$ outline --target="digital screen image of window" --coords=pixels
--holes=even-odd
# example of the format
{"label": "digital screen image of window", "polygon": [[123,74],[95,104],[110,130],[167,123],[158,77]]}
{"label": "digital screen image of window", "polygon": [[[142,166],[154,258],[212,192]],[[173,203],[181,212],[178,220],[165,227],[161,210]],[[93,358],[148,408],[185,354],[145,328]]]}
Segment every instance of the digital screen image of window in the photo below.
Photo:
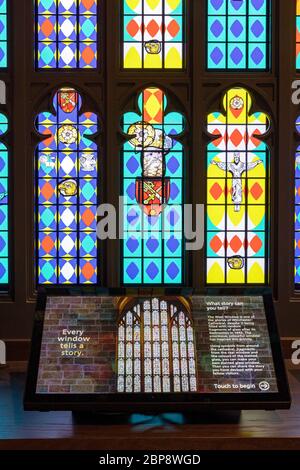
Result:
{"label": "digital screen image of window", "polygon": [[118,328],[118,392],[144,392],[149,393],[154,392],[158,393],[165,392],[197,392],[196,365],[196,358],[194,340],[194,333],[192,323],[187,312],[171,303],[154,298],[135,305],[121,317]]}
{"label": "digital screen image of window", "polygon": [[252,98],[249,92],[242,88],[232,88],[225,95],[223,102],[224,114],[218,111],[208,115],[208,131],[214,139],[208,144],[207,151],[207,231],[206,235],[207,277],[207,284],[267,284],[269,277],[269,211],[270,207],[269,192],[270,154],[267,145],[259,139],[268,131],[270,124],[268,116],[262,112],[249,113],[252,105]]}
{"label": "digital screen image of window", "polygon": [[37,147],[36,158],[36,239],[37,284],[95,284],[97,280],[97,259],[98,253],[96,227],[96,217],[99,194],[98,151],[96,143],[89,138],[99,131],[99,122],[97,116],[90,112],[81,113],[82,99],[77,90],[64,88],[58,91],[55,95],[53,101],[55,116],[49,112],[41,112],[36,121],[36,129],[44,138]]}
{"label": "digital screen image of window", "polygon": [[8,40],[7,34],[8,36],[7,25],[7,0],[0,0],[0,68],[6,68],[7,66],[7,61],[8,45],[7,38]]}
{"label": "digital screen image of window", "polygon": [[208,13],[207,20],[207,67],[212,70],[217,69],[233,69],[264,70],[270,68],[271,18],[271,0],[207,0]]}
{"label": "digital screen image of window", "polygon": [[[270,394],[278,392],[278,388],[264,302],[264,298],[260,296],[198,296],[186,298],[182,297],[108,297],[71,295],[66,297],[47,296],[45,312],[41,312],[43,319],[43,333],[39,340],[41,344],[40,353],[34,369],[37,373],[36,392],[41,395],[88,395],[88,399],[97,394],[115,394],[114,403],[127,395],[132,405],[148,398],[153,403],[153,394],[159,394],[155,398],[159,401],[161,393],[165,395],[164,407],[167,403],[168,394],[193,394],[242,394],[247,393]],[[55,360],[55,371],[52,365]]]}
{"label": "digital screen image of window", "polygon": [[128,112],[123,115],[122,126],[126,140],[123,146],[122,157],[123,176],[122,181],[124,204],[124,232],[122,270],[124,284],[139,285],[144,284],[148,285],[179,284],[183,283],[184,259],[183,208],[184,147],[176,138],[184,131],[184,117],[178,112],[170,112],[166,114],[167,98],[164,92],[156,87],[145,89],[138,98],[138,105],[140,113]]}
{"label": "digital screen image of window", "polygon": [[[298,146],[296,154],[295,165],[295,225],[295,283],[297,290],[300,290],[300,146]],[[300,115],[296,121],[296,128],[298,133],[300,134]]]}
{"label": "digital screen image of window", "polygon": [[180,69],[184,67],[184,16],[185,0],[123,0],[123,67],[127,69],[140,69],[144,68],[157,69]]}
{"label": "digital screen image of window", "polygon": [[[9,159],[9,154],[6,145],[0,141],[0,286],[9,284]],[[8,131],[8,119],[4,114],[0,113],[0,138]]]}
{"label": "digital screen image of window", "polygon": [[97,40],[98,0],[35,0],[36,4],[36,67],[42,69],[67,69],[71,68],[88,69],[92,69],[97,67]]}

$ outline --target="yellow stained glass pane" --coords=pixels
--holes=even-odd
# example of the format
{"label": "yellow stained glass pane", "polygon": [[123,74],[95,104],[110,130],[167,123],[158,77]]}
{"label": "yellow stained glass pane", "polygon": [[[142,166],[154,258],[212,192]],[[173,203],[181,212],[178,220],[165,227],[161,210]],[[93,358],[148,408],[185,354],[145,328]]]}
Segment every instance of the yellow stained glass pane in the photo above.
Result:
{"label": "yellow stained glass pane", "polygon": [[268,116],[260,111],[250,115],[252,107],[252,97],[246,89],[239,87],[234,87],[226,92],[222,101],[224,112],[219,111],[210,113],[207,118],[207,129],[213,138],[207,147],[207,241],[206,246],[207,254],[207,284],[267,284],[269,279],[267,243],[269,226],[269,211],[267,196],[269,189],[269,181],[268,176],[270,172],[269,149],[262,139],[268,130],[270,123]]}
{"label": "yellow stained glass pane", "polygon": [[161,0],[123,0],[123,37],[122,41],[123,55],[123,68],[128,69],[146,68],[147,69],[182,69],[184,66],[184,22],[185,20],[184,9],[185,0],[171,0],[167,1]]}

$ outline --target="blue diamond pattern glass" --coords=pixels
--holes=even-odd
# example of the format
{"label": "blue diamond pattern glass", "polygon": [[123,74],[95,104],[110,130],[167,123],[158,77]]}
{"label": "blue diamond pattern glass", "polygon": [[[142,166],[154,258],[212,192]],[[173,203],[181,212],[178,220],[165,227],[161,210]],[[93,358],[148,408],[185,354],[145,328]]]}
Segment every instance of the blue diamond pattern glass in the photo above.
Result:
{"label": "blue diamond pattern glass", "polygon": [[93,69],[97,67],[97,28],[98,14],[97,10],[98,0],[35,0],[36,4],[36,67],[43,69],[70,69],[74,68]]}
{"label": "blue diamond pattern glass", "polygon": [[98,170],[98,151],[97,146],[90,138],[99,131],[99,121],[96,115],[89,112],[81,113],[82,101],[77,91],[73,89],[60,89],[55,95],[53,103],[56,115],[46,112],[41,113],[37,118],[36,125],[38,131],[45,139],[38,145],[36,156],[36,166],[38,178],[36,184],[36,224],[37,228],[36,239],[36,255],[38,284],[96,284],[98,280],[98,250],[96,228],[96,217],[98,201],[98,188],[100,184]]}
{"label": "blue diamond pattern glass", "polygon": [[167,98],[161,90],[153,87],[145,89],[138,98],[138,106],[141,113],[128,112],[123,115],[122,126],[127,138],[122,150],[123,172],[122,182],[124,202],[124,235],[122,268],[124,284],[133,285],[181,285],[183,281],[184,240],[183,229],[183,205],[184,149],[182,144],[175,137],[184,131],[184,118],[180,113],[176,112],[165,113],[167,105]]}
{"label": "blue diamond pattern glass", "polygon": [[[0,286],[7,286],[9,282],[9,206],[9,164],[9,155],[7,147],[4,143],[0,142]],[[8,131],[8,119],[4,114],[0,113],[0,136],[2,136]]]}
{"label": "blue diamond pattern glass", "polygon": [[[7,0],[0,0],[0,68],[6,68],[8,64],[7,65],[8,44],[7,39],[8,41],[7,26]],[[1,272],[0,275],[1,277]]]}
{"label": "blue diamond pattern glass", "polygon": [[270,68],[271,30],[271,0],[207,0],[208,7],[207,26],[207,68],[210,70],[229,70],[233,69],[242,70],[267,70]]}
{"label": "blue diamond pattern glass", "polygon": [[[296,289],[300,291],[300,146],[299,146],[296,153],[295,160],[295,281]],[[300,115],[296,121],[296,128],[298,133],[300,134]]]}

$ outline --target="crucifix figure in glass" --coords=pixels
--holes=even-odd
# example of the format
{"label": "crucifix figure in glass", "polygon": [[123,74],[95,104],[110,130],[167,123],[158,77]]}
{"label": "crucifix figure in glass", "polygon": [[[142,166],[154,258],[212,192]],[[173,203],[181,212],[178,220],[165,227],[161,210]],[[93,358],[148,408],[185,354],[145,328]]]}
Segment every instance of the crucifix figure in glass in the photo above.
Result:
{"label": "crucifix figure in glass", "polygon": [[236,152],[234,155],[234,160],[228,164],[214,160],[213,159],[212,164],[217,165],[219,169],[225,171],[225,172],[229,171],[232,175],[232,202],[235,204],[234,209],[235,212],[240,212],[243,199],[243,190],[242,177],[243,173],[248,172],[264,162],[262,160],[258,160],[247,164],[241,160],[240,152]]}

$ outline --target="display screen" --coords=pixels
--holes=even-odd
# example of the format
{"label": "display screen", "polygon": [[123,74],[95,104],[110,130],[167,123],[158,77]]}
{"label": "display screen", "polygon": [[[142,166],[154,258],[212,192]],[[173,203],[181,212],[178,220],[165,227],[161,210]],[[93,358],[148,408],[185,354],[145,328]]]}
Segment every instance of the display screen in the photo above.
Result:
{"label": "display screen", "polygon": [[46,299],[42,330],[42,335],[35,389],[37,395],[53,395],[113,394],[121,396],[132,394],[214,394],[278,394],[278,382],[276,375],[264,300],[263,296],[206,296],[150,298],[110,297],[51,296]]}

